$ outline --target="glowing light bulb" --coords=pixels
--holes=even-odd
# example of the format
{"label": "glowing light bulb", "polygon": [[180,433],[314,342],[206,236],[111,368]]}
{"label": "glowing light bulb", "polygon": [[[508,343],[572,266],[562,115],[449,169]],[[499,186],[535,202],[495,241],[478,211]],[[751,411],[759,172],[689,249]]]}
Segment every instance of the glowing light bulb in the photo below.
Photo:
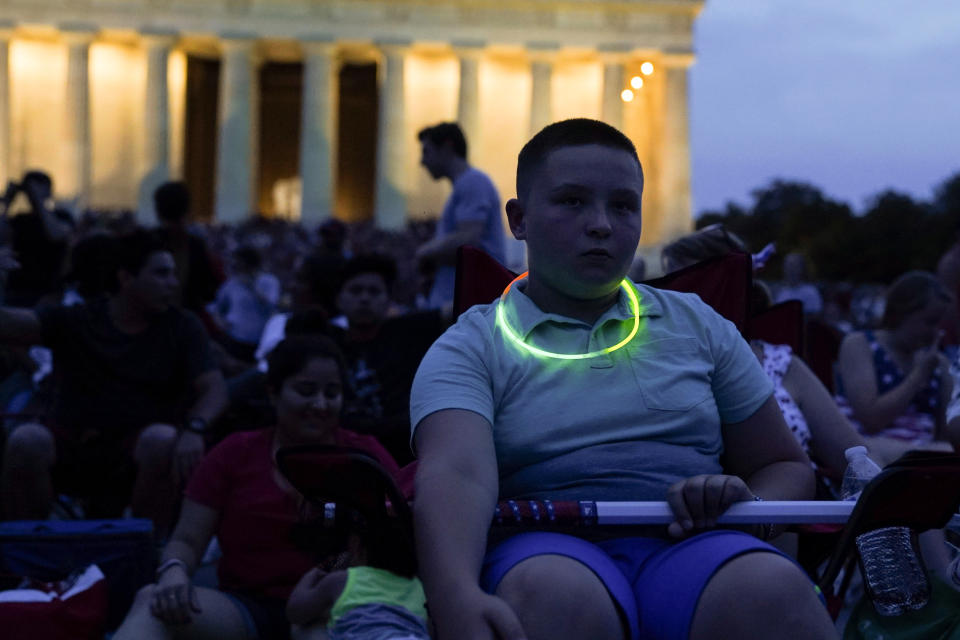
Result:
{"label": "glowing light bulb", "polygon": [[630,82],[631,86],[635,89],[639,89],[643,87],[644,81],[640,76],[634,76]]}
{"label": "glowing light bulb", "polygon": [[650,62],[644,62],[641,66],[641,74],[649,76],[654,72],[654,65]]}
{"label": "glowing light bulb", "polygon": [[630,89],[626,89],[622,91],[620,98],[624,102],[631,102],[634,98],[634,93]]}

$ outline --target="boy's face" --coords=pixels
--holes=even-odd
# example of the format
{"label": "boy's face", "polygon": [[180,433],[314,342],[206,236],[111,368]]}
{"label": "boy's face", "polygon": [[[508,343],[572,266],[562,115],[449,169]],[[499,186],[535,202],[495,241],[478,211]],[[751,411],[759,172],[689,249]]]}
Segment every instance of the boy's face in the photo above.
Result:
{"label": "boy's face", "polygon": [[506,205],[511,228],[515,237],[527,242],[530,277],[539,279],[552,288],[572,298],[588,300],[603,297],[615,290],[630,268],[641,233],[641,201],[643,181],[639,165],[629,152],[601,145],[584,145],[559,148],[549,154],[533,177],[525,201],[512,200]]}
{"label": "boy's face", "polygon": [[383,277],[378,273],[370,272],[358,274],[344,282],[337,297],[337,304],[340,310],[347,318],[351,326],[369,326],[376,325],[382,322],[386,316],[390,302],[387,286]]}
{"label": "boy's face", "polygon": [[121,293],[125,293],[137,302],[148,313],[162,313],[175,301],[179,285],[177,277],[175,264],[172,254],[166,251],[159,251],[151,254],[140,271],[136,276],[132,276],[121,270]]}

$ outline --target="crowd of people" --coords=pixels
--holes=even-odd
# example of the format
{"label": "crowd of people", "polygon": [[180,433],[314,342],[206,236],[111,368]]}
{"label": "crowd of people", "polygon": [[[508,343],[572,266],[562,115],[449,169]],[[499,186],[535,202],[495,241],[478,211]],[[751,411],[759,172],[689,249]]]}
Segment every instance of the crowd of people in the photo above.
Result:
{"label": "crowd of people", "polygon": [[[73,216],[55,206],[50,176],[31,170],[0,199],[0,344],[0,411],[4,412],[0,500],[3,519],[44,519],[65,509],[89,517],[139,516],[151,519],[162,545],[156,583],[142,588],[115,638],[441,638],[659,638],[776,637],[787,625],[795,638],[835,638],[834,624],[777,527],[717,528],[717,517],[735,501],[834,499],[846,449],[863,444],[880,464],[913,449],[953,450],[960,438],[960,365],[945,343],[955,332],[956,287],[933,273],[909,272],[888,287],[876,325],[838,314],[823,289],[809,282],[802,254],[784,255],[785,281],[770,289],[756,271],[753,310],[791,299],[800,299],[809,321],[826,322],[844,336],[836,354],[836,376],[826,381],[786,345],[744,340],[734,326],[693,295],[665,291],[631,280],[642,224],[643,168],[629,138],[597,120],[573,119],[547,126],[525,145],[518,159],[516,194],[505,206],[510,235],[526,243],[528,269],[494,302],[452,317],[455,250],[470,243],[504,260],[500,197],[488,176],[468,163],[467,140],[454,122],[420,131],[421,163],[434,179],[450,180],[452,191],[435,228],[418,224],[399,234],[329,220],[316,229],[257,217],[237,227],[195,225],[187,185],[171,181],[155,190],[156,228],[138,228],[129,216]],[[313,442],[361,449],[379,462],[413,503],[420,578],[398,570],[377,553],[377,534],[359,524],[319,553],[297,545],[292,536],[307,502],[277,469],[279,448]],[[650,535],[622,537],[529,532],[502,539],[487,538],[495,502],[505,499],[668,500],[676,521]],[[665,246],[662,267],[665,273],[748,246],[716,225]],[[214,539],[221,551],[216,588],[194,584],[192,576]],[[932,568],[951,580],[951,558],[940,535],[923,549]],[[753,264],[770,260],[770,247]]]}

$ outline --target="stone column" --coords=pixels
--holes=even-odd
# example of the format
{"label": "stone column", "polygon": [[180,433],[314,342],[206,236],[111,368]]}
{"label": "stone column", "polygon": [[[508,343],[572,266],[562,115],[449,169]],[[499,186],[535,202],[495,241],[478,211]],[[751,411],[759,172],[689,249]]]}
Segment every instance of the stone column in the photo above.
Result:
{"label": "stone column", "polygon": [[377,226],[386,229],[401,229],[405,224],[407,215],[406,204],[408,185],[408,171],[406,147],[404,68],[407,43],[379,44],[383,56],[379,97],[379,124],[377,150],[375,209],[374,218]]}
{"label": "stone column", "polygon": [[483,53],[483,44],[479,42],[453,42],[454,50],[458,58],[460,67],[457,118],[458,122],[463,130],[468,143],[468,154],[472,144],[478,144],[481,134],[479,116],[479,63]]}
{"label": "stone column", "polygon": [[553,121],[551,100],[553,63],[557,46],[551,43],[533,43],[528,45],[528,52],[531,62],[532,87],[531,92],[530,123],[530,136],[534,135]]}
{"label": "stone column", "polygon": [[215,221],[225,223],[243,222],[253,211],[253,194],[255,189],[253,119],[256,82],[254,76],[253,53],[254,41],[252,36],[225,36],[221,43],[223,54],[220,75],[218,129],[218,150],[216,172]]}
{"label": "stone column", "polygon": [[155,210],[152,196],[156,188],[168,179],[170,174],[169,137],[170,133],[169,97],[168,86],[168,66],[169,56],[176,39],[175,34],[144,32],[143,41],[146,51],[146,85],[143,135],[144,139],[142,166],[143,172],[138,191],[138,206],[137,221],[143,225],[152,225],[155,221]]}
{"label": "stone column", "polygon": [[662,227],[662,239],[668,241],[692,230],[691,175],[689,137],[688,94],[688,69],[695,61],[692,53],[665,54],[660,65],[664,72],[663,131],[663,147],[661,157],[661,191],[664,214]]}
{"label": "stone column", "polygon": [[13,23],[0,22],[0,189],[4,189],[7,181],[13,178],[11,167],[11,138],[10,134],[11,108],[9,86],[10,71],[9,62],[9,50],[13,32]]}
{"label": "stone column", "polygon": [[603,65],[602,113],[602,120],[618,129],[623,130],[623,102],[621,98],[621,93],[625,87],[624,78],[624,70],[625,54],[619,51],[601,50],[600,54]]}
{"label": "stone column", "polygon": [[333,171],[336,145],[335,112],[336,65],[333,56],[337,48],[330,39],[315,39],[301,42],[304,55],[304,63],[299,170],[302,187],[301,221],[306,224],[314,225],[332,215],[334,196]]}
{"label": "stone column", "polygon": [[91,178],[91,143],[89,89],[89,49],[96,32],[94,27],[79,26],[64,27],[61,33],[68,47],[65,112],[66,118],[65,128],[64,151],[68,159],[67,165],[69,173],[65,180],[57,182],[63,184],[63,193],[73,199],[78,213],[89,205]]}

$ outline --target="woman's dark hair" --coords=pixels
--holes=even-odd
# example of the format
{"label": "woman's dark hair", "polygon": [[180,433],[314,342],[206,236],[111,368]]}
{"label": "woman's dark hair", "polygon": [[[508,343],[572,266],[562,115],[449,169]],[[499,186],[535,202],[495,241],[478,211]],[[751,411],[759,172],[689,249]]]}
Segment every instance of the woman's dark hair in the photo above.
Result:
{"label": "woman's dark hair", "polygon": [[342,381],[345,377],[346,368],[342,353],[335,343],[328,338],[316,335],[300,335],[287,338],[280,342],[267,357],[268,368],[267,375],[267,387],[275,393],[278,393],[287,379],[303,370],[306,365],[312,360],[319,359],[331,359],[336,363]]}
{"label": "woman's dark hair", "polygon": [[905,273],[895,280],[888,288],[885,299],[885,308],[881,323],[881,327],[885,329],[896,329],[909,314],[921,310],[933,299],[938,299],[944,302],[952,302],[953,297],[943,284],[931,273],[917,270]]}

